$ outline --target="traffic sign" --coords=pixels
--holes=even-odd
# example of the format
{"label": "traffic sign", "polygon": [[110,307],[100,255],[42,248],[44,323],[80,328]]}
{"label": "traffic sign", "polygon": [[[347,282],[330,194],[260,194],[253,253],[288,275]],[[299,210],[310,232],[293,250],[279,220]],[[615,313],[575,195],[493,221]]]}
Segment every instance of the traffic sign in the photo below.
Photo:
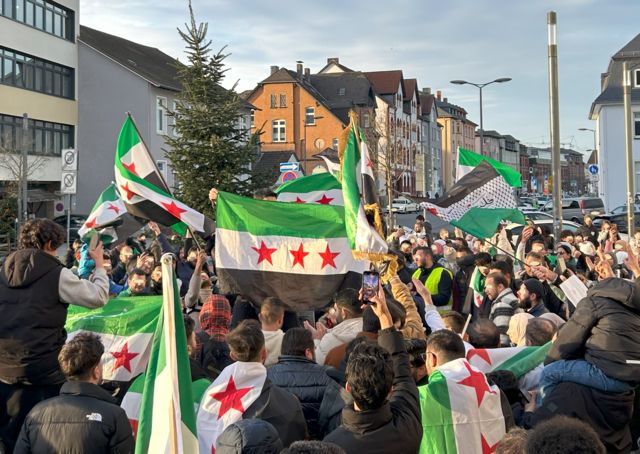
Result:
{"label": "traffic sign", "polygon": [[599,176],[596,172],[596,174],[591,174],[590,177],[590,181],[593,182],[598,182],[599,180]]}
{"label": "traffic sign", "polygon": [[292,171],[288,171],[284,173],[282,177],[282,182],[284,183],[295,180],[297,178],[295,173]]}
{"label": "traffic sign", "polygon": [[78,167],[78,149],[64,149],[61,153],[62,160],[61,165],[61,170],[64,172],[77,171]]}
{"label": "traffic sign", "polygon": [[297,162],[287,162],[285,163],[280,163],[280,172],[284,172],[293,171],[291,172],[299,171],[299,163]]}
{"label": "traffic sign", "polygon": [[593,175],[597,175],[599,170],[598,166],[596,165],[590,165],[589,168],[589,172]]}
{"label": "traffic sign", "polygon": [[76,194],[77,190],[77,172],[62,172],[61,177],[61,194]]}

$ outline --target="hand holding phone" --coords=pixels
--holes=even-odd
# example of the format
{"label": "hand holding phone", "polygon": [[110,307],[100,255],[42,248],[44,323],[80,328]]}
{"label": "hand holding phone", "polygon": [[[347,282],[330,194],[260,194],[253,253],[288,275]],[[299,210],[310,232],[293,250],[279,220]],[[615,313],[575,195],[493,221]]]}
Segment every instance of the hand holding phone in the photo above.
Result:
{"label": "hand holding phone", "polygon": [[91,240],[90,238],[89,249],[91,251],[95,251],[100,241],[100,235],[96,232],[95,231],[92,235]]}
{"label": "hand holding phone", "polygon": [[379,283],[379,273],[375,271],[365,271],[363,274],[363,281],[362,285],[363,293],[363,302],[366,304],[371,304],[371,299],[378,295]]}

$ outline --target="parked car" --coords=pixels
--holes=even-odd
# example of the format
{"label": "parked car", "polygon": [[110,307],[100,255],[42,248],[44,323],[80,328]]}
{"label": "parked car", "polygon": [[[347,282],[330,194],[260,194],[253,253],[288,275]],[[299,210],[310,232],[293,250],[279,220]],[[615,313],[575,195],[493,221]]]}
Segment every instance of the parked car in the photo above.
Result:
{"label": "parked car", "polygon": [[[623,205],[615,208],[608,213],[598,215],[594,216],[593,225],[600,228],[603,222],[606,220],[616,224],[619,232],[628,233],[627,216],[627,205]],[[635,228],[640,228],[640,205],[636,203],[635,207],[634,218]]]}
{"label": "parked car", "polygon": [[[562,218],[570,221],[582,223],[585,214],[591,214],[598,215],[604,213],[604,204],[600,198],[566,198],[562,200]],[[553,213],[553,200],[549,200],[539,211],[550,213]]]}
{"label": "parked car", "polygon": [[417,212],[419,208],[417,204],[405,198],[400,198],[392,200],[392,210],[399,213],[413,213]]}
{"label": "parked car", "polygon": [[[78,238],[78,230],[83,226],[87,219],[87,215],[83,215],[72,214],[70,217],[70,224],[69,222],[70,229],[70,234],[69,232],[70,242]],[[53,221],[62,226],[66,232],[67,226],[67,215],[62,215],[64,216],[59,216],[53,219]]]}
{"label": "parked car", "polygon": [[[513,244],[517,244],[516,243],[523,230],[525,226],[521,224],[511,223],[506,226],[505,229],[511,232]],[[542,219],[534,221],[534,223],[537,227],[545,225],[549,227],[552,231],[551,236],[554,236],[553,231],[553,217],[548,219]],[[562,226],[563,230],[569,230],[575,232],[580,226],[580,224],[574,222],[568,221],[563,221]]]}
{"label": "parked car", "polygon": [[538,211],[524,211],[525,216],[531,220],[535,222],[541,220],[546,220],[553,219],[553,216],[549,214]]}

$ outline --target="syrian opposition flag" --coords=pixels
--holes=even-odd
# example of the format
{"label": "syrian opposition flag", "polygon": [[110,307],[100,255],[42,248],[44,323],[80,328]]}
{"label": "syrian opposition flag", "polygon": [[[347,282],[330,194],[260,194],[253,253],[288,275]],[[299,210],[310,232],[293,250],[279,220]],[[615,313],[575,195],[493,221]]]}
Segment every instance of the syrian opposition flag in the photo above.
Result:
{"label": "syrian opposition flag", "polygon": [[186,336],[179,290],[177,286],[171,254],[165,254],[162,259],[163,302],[154,336],[152,348],[143,389],[136,447],[136,454],[158,453],[187,454],[196,453],[198,448],[191,376]]}
{"label": "syrian opposition flag", "polygon": [[112,244],[114,246],[122,242],[142,227],[144,223],[127,212],[125,205],[116,188],[116,186],[113,182],[100,196],[97,201],[83,226],[78,231],[78,235],[83,241],[88,242],[93,232],[98,232],[101,236],[101,240],[104,245]]}
{"label": "syrian opposition flag", "polygon": [[[129,388],[124,397],[120,406],[124,409],[130,422],[133,431],[134,439],[137,439],[137,435],[144,388],[144,383],[147,375],[143,373],[136,378]],[[208,380],[203,378],[192,382],[192,390],[194,401],[194,410],[197,415],[202,397],[207,389],[211,384]]]}
{"label": "syrian opposition flag", "polygon": [[105,352],[102,358],[104,380],[111,381],[128,381],[145,371],[150,355],[153,336],[162,302],[162,296],[152,296],[148,297],[122,298],[112,298],[104,307],[92,310],[73,305],[69,307],[65,329],[68,333],[67,342],[81,332],[90,332],[99,335],[104,346]]}
{"label": "syrian opposition flag", "polygon": [[[345,224],[350,247],[356,259],[377,262],[394,259],[391,263],[395,262],[395,256],[387,256],[388,247],[381,233],[381,225],[374,226],[369,223],[365,210],[365,204],[363,197],[367,191],[365,187],[370,186],[371,182],[363,183],[371,179],[375,188],[372,170],[367,148],[357,124],[355,114],[351,113],[351,124],[342,132],[340,146],[341,174],[345,213]],[[377,210],[377,206],[373,209]]]}
{"label": "syrian opposition flag", "polygon": [[505,180],[510,187],[521,187],[521,174],[507,165],[468,150],[458,147],[456,176],[458,181],[470,172],[483,161],[486,161],[493,166],[496,170]]}
{"label": "syrian opposition flag", "polygon": [[210,453],[215,454],[216,441],[220,434],[230,425],[242,419],[243,413],[260,397],[267,375],[267,371],[263,364],[254,362],[237,362],[226,367],[206,391],[202,399],[197,419],[198,442],[201,453]]}
{"label": "syrian opposition flag", "polygon": [[509,185],[493,166],[485,161],[481,161],[473,170],[461,179],[443,196],[430,202],[424,202],[420,205],[428,211],[457,227],[481,239],[492,237],[500,221],[506,219],[525,225],[525,217],[518,209],[515,197]]}
{"label": "syrian opposition flag", "polygon": [[497,370],[507,370],[513,372],[517,379],[538,366],[543,363],[551,346],[551,341],[543,346],[525,347],[512,347],[492,349],[472,349],[467,352],[466,358],[469,363],[484,373],[488,373]]}
{"label": "syrian opposition flag", "polygon": [[283,203],[257,200],[220,192],[217,198],[215,259],[221,294],[239,293],[244,295],[254,304],[261,305],[264,298],[271,296],[279,297],[291,311],[318,310],[328,305],[336,291],[345,288],[360,288],[365,262],[356,262],[350,251],[344,219],[344,207],[328,205]]}
{"label": "syrian opposition flag", "polygon": [[328,205],[344,205],[341,182],[329,172],[324,173],[315,174],[293,180],[286,183],[278,187],[275,192],[278,196],[277,201],[281,202],[304,203],[310,203]]}
{"label": "syrian opposition flag", "polygon": [[184,235],[189,227],[206,238],[212,234],[215,228],[214,222],[202,214],[194,210],[173,197],[170,190],[159,172],[153,159],[143,142],[130,116],[128,116],[120,133],[115,160],[115,173],[118,189],[121,193],[128,212],[136,216],[170,227],[177,232]]}
{"label": "syrian opposition flag", "polygon": [[457,359],[441,366],[430,376],[428,385],[419,387],[422,415],[423,435],[419,453],[424,454],[438,453],[455,454],[465,454],[492,453],[506,432],[504,417],[502,410],[500,389],[494,385],[490,386],[483,372],[472,366],[464,359]]}

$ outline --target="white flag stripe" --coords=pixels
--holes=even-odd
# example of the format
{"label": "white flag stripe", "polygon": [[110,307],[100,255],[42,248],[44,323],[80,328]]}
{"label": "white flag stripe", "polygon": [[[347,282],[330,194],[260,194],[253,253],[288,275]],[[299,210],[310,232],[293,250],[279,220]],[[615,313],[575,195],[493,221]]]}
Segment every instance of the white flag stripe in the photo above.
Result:
{"label": "white flag stripe", "polygon": [[320,201],[325,195],[327,199],[332,199],[329,203],[329,205],[336,205],[340,206],[344,205],[342,190],[340,189],[330,189],[332,190],[320,191],[313,191],[305,193],[282,192],[278,194],[277,201],[280,202],[295,202],[298,198],[308,204],[318,204],[319,199]]}
{"label": "white flag stripe", "polygon": [[132,162],[135,162],[135,173],[143,179],[150,174],[156,172],[155,163],[149,158],[149,154],[144,146],[143,142],[141,141],[134,146],[121,158],[121,162],[127,166],[131,165]]}
{"label": "white flag stripe", "polygon": [[121,406],[125,411],[127,415],[128,419],[132,420],[139,421],[140,417],[141,408],[142,402],[142,393],[128,391],[125,395],[122,401]]}
{"label": "white flag stripe", "polygon": [[369,253],[385,254],[388,253],[388,246],[385,241],[369,223],[365,213],[362,199],[358,210],[356,222],[357,222],[357,229],[355,249],[357,251],[365,251]]}
{"label": "white flag stripe", "polygon": [[[368,262],[356,262],[351,252],[347,238],[337,238],[315,239],[278,236],[255,236],[247,232],[241,232],[218,228],[216,235],[216,263],[219,268],[279,272],[310,275],[331,275],[344,274],[350,271],[363,273]],[[251,248],[261,249],[263,242],[266,249],[277,249],[270,255],[272,264],[267,260],[257,263],[260,257],[260,253]],[[297,252],[302,243],[304,253],[309,253],[303,258],[304,268],[299,264],[293,266],[295,259],[291,251]],[[329,252],[338,255],[332,258],[336,268],[329,264],[322,267],[324,260],[320,254],[326,255],[328,246]]]}
{"label": "white flag stripe", "polygon": [[103,203],[94,211],[89,215],[86,222],[78,232],[78,234],[81,238],[91,229],[86,225],[89,223],[95,224],[98,226],[114,220],[126,212],[126,208],[123,201],[121,199],[114,201],[108,201]]}

